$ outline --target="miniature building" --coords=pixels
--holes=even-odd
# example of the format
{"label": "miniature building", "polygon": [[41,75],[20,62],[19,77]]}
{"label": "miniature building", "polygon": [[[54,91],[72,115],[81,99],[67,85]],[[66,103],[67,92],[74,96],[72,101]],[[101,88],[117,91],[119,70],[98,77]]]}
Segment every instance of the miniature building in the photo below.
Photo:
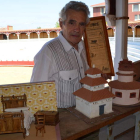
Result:
{"label": "miniature building", "polygon": [[109,90],[104,88],[104,84],[108,83],[107,82],[104,78],[101,77],[101,70],[98,69],[93,67],[93,68],[88,69],[85,73],[86,73],[86,77],[85,77],[80,81],[83,85],[83,87],[72,94],[76,95],[76,109],[85,115],[90,118],[93,118],[103,114],[106,114],[112,112],[112,98],[115,97]]}
{"label": "miniature building", "polygon": [[109,84],[110,88],[110,91],[115,95],[117,96],[113,99],[113,103],[115,104],[122,105],[131,105],[136,104],[140,102],[140,83],[136,81],[133,81],[133,75],[135,74],[134,71],[134,67],[132,61],[128,61],[127,59],[122,60],[124,61],[120,61],[118,71],[116,74],[118,75],[118,80],[111,81]]}

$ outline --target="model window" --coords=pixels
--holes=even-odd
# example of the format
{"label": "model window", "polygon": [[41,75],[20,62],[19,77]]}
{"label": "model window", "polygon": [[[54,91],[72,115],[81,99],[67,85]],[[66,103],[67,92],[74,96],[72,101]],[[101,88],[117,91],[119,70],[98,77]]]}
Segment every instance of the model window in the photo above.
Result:
{"label": "model window", "polygon": [[133,5],[133,11],[139,11],[139,6],[140,5],[137,4]]}
{"label": "model window", "polygon": [[115,92],[116,97],[118,97],[122,98],[122,92]]}
{"label": "model window", "polygon": [[130,93],[130,98],[135,98],[136,97],[136,93],[134,92],[135,93]]}

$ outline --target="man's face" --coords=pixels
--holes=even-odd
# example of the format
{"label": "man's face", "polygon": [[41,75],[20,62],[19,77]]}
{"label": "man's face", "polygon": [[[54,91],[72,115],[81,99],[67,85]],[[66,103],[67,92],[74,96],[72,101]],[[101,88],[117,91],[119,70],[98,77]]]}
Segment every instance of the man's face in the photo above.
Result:
{"label": "man's face", "polygon": [[77,46],[77,45],[81,40],[83,34],[86,26],[86,15],[83,11],[79,11],[71,10],[71,9],[67,11],[67,18],[63,24],[63,22],[59,20],[60,22],[60,26],[62,30],[64,38],[74,47]]}

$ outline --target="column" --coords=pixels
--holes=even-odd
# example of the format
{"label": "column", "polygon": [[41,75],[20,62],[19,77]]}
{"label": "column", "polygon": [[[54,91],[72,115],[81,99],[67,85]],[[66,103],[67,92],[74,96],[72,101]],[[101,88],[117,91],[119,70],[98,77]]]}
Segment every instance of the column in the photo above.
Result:
{"label": "column", "polygon": [[58,37],[60,32],[60,31],[57,30],[56,32]]}
{"label": "column", "polygon": [[[126,19],[128,16],[128,0],[116,0],[116,27],[115,44],[115,53],[114,64],[114,68],[115,74],[118,70],[118,63],[123,59],[127,59],[127,43],[128,27],[128,19]],[[119,76],[115,75],[114,79],[118,79],[118,77]]]}
{"label": "column", "polygon": [[50,31],[47,31],[48,38],[50,38]]}
{"label": "column", "polygon": [[135,28],[136,27],[132,26],[133,37],[133,41],[134,43],[135,35]]}
{"label": "column", "polygon": [[30,38],[30,32],[27,32],[28,38],[29,40]]}
{"label": "column", "polygon": [[37,32],[38,38],[39,40],[40,38],[40,32],[39,31]]}
{"label": "column", "polygon": [[9,40],[9,34],[11,33],[7,33],[6,32],[7,40]]}
{"label": "column", "polygon": [[19,41],[19,37],[20,33],[16,33],[18,38]]}

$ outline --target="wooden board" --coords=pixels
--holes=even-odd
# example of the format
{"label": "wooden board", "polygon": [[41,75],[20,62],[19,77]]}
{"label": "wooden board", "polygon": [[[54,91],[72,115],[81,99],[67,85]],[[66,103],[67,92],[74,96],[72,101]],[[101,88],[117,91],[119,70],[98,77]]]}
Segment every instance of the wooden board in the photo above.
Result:
{"label": "wooden board", "polygon": [[83,118],[83,115],[79,112],[74,109],[74,106],[73,108],[63,109],[58,109],[59,113],[60,124],[59,122],[60,127],[61,139],[64,140],[72,140],[77,139],[83,136],[85,136],[98,130],[103,127],[111,124],[132,114],[138,111],[140,111],[140,103],[136,105],[138,106],[131,106],[125,107],[113,105],[113,112],[109,114],[105,114],[95,118],[91,119],[90,119],[85,116]]}
{"label": "wooden board", "polygon": [[110,48],[108,37],[107,31],[106,27],[105,18],[104,16],[99,16],[101,17],[96,17],[90,18],[90,21],[86,28],[85,32],[85,36],[84,40],[87,54],[87,58],[89,66],[92,67],[94,63],[95,67],[96,67],[103,71],[102,72],[112,76],[114,76],[114,70],[113,66],[111,53]]}

